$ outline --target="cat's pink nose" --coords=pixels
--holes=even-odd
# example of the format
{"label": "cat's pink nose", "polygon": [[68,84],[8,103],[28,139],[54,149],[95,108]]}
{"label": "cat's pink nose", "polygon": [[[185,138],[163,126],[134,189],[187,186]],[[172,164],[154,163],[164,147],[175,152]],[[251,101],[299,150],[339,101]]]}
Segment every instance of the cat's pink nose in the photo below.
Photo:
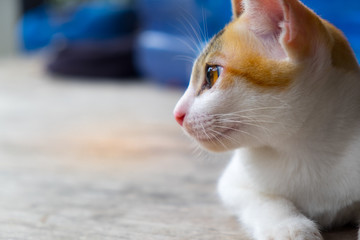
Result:
{"label": "cat's pink nose", "polygon": [[176,121],[181,125],[179,126],[183,126],[184,119],[186,115],[185,113],[179,112],[175,112],[174,114]]}

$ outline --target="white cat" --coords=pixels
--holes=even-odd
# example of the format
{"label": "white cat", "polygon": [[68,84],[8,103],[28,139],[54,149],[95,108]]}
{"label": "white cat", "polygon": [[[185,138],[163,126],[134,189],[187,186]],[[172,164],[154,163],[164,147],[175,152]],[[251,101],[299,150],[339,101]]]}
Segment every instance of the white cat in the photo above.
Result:
{"label": "white cat", "polygon": [[357,223],[360,219],[360,70],[351,48],[340,31],[314,13],[297,0],[232,0],[234,17],[233,21],[211,40],[195,62],[189,87],[174,109],[175,118],[187,133],[208,150],[217,151],[236,150],[234,155],[218,184],[218,191],[224,203],[229,206],[252,237],[257,240],[322,240],[320,230],[343,225],[350,222]]}

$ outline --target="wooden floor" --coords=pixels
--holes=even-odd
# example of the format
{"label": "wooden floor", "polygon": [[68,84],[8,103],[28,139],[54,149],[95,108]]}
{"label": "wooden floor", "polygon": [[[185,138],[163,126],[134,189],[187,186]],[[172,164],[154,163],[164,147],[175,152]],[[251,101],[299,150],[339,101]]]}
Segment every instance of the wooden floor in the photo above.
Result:
{"label": "wooden floor", "polygon": [[[172,117],[172,110],[182,91],[164,89],[143,83],[92,83],[51,77],[43,72],[39,59],[0,60],[0,239],[73,240],[110,240],[114,239],[139,240],[186,240],[246,240],[238,223],[220,204],[215,193],[216,180],[227,162],[226,156],[211,156],[194,150],[193,143],[184,136]],[[326,240],[355,240],[357,232],[353,229],[323,234]]]}

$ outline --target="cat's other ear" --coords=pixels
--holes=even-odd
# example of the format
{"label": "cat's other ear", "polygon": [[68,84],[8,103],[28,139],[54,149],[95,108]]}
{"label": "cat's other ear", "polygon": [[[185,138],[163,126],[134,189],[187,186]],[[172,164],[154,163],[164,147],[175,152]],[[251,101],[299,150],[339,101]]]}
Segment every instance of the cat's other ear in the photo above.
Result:
{"label": "cat's other ear", "polygon": [[233,18],[235,19],[239,17],[243,12],[244,10],[243,5],[243,1],[241,0],[232,0],[232,4]]}

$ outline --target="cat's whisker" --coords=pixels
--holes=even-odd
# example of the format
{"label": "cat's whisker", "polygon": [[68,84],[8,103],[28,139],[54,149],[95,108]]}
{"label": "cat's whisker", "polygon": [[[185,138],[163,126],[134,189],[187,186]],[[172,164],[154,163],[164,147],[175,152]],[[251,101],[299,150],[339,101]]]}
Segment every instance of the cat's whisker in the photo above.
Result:
{"label": "cat's whisker", "polygon": [[265,120],[261,120],[264,121],[276,123],[275,121],[269,121],[274,119],[274,117],[268,116],[259,115],[249,116],[245,116],[239,115],[237,116],[231,116],[217,117],[217,119],[227,120],[242,121],[253,121],[255,122],[260,121],[259,118]]}
{"label": "cat's whisker", "polygon": [[[191,146],[192,150],[192,154],[197,154],[199,158],[200,154],[200,147],[198,143],[197,143],[195,139],[191,138],[192,142]],[[184,131],[182,132],[184,136],[188,137],[188,136]]]}
{"label": "cat's whisker", "polygon": [[234,120],[229,121],[225,120],[218,123],[225,123],[227,124],[232,123],[241,124],[245,125],[252,126],[259,128],[263,130],[265,134],[267,134],[268,137],[271,136],[271,130],[267,127],[263,125],[262,124],[262,123],[273,124],[277,124],[277,122],[263,121],[256,121],[258,120],[250,121],[232,121]]}
{"label": "cat's whisker", "polygon": [[[267,132],[269,131],[267,127],[266,129],[266,127],[259,124],[256,124],[252,122],[236,121],[224,121],[221,123],[237,123],[245,125],[252,126],[263,129],[263,130]],[[216,126],[220,127],[224,127],[222,126],[220,126],[216,125]]]}
{"label": "cat's whisker", "polygon": [[218,121],[216,122],[227,123],[232,123],[247,124],[266,123],[273,124],[277,124],[277,122],[271,121],[252,120],[251,121],[247,120],[242,120],[234,119],[236,120],[230,119],[221,119]]}
{"label": "cat's whisker", "polygon": [[[202,44],[201,44],[197,41],[198,37],[193,36],[198,34],[195,29],[195,31],[191,31],[184,22],[185,18],[183,16],[184,20],[177,18],[177,20],[182,27],[182,28],[178,26],[180,25],[175,25],[171,24],[177,31],[188,38],[191,44],[189,44],[189,42],[184,40],[185,39],[181,37],[177,37],[178,40],[191,50],[194,54],[196,57],[202,50]],[[187,22],[186,20],[187,24],[191,25],[191,24],[188,20]]]}
{"label": "cat's whisker", "polygon": [[272,96],[272,98],[278,101],[280,102],[278,103],[280,103],[288,108],[292,108],[292,106],[290,105],[282,99],[276,96]]}
{"label": "cat's whisker", "polygon": [[203,25],[203,26],[205,38],[205,40],[206,42],[208,38],[209,40],[208,32],[208,28],[206,18],[207,20],[206,15],[206,13],[204,8],[202,8]]}
{"label": "cat's whisker", "polygon": [[273,116],[258,114],[253,114],[250,116],[245,115],[241,114],[214,114],[209,116],[216,118],[229,119],[247,119],[254,120],[252,119],[262,118],[266,120],[267,119],[271,119],[275,118]]}
{"label": "cat's whisker", "polygon": [[197,158],[199,159],[203,158],[204,153],[202,149],[200,148],[199,144],[194,141],[195,146],[196,144],[196,150],[195,148]]}
{"label": "cat's whisker", "polygon": [[186,31],[185,33],[180,29],[178,28],[180,32],[181,32],[189,37],[192,43],[196,48],[198,52],[196,53],[198,54],[202,51],[204,43],[205,42],[201,40],[202,37],[200,36],[198,32],[190,21],[190,20],[185,17],[184,18],[183,20],[187,23],[186,24],[182,21],[179,20],[180,23],[185,30]]}
{"label": "cat's whisker", "polygon": [[235,128],[230,127],[226,126],[214,125],[214,127],[217,127],[229,130],[232,130],[238,132],[243,133],[254,138],[259,141],[261,140],[256,136],[247,132],[246,131]]}
{"label": "cat's whisker", "polygon": [[199,149],[199,145],[194,141],[192,142],[195,144],[192,144],[193,149],[192,150],[192,154],[196,154],[197,153]]}
{"label": "cat's whisker", "polygon": [[214,118],[215,123],[216,122],[223,123],[235,123],[244,124],[248,123],[255,124],[278,124],[276,123],[278,122],[271,118],[258,117],[254,118],[250,117],[245,117],[245,118],[241,116],[242,117],[234,117],[220,118],[222,117]]}
{"label": "cat's whisker", "polygon": [[221,136],[221,134],[220,134],[216,132],[215,131],[216,134],[209,133],[212,137],[216,139],[226,150],[228,150],[227,146],[215,135],[218,134]]}
{"label": "cat's whisker", "polygon": [[[225,113],[213,114],[210,116],[217,117],[231,117],[250,118],[275,118],[269,115],[261,114],[262,115],[254,113],[252,112],[256,111],[274,109],[285,109],[285,107],[262,107],[264,108],[259,108],[247,109],[230,113]],[[251,116],[246,116],[242,115],[245,113],[250,113],[253,115]]]}
{"label": "cat's whisker", "polygon": [[[197,56],[201,50],[199,46],[197,46],[197,44],[195,40],[194,40],[192,36],[189,36],[189,39],[193,45],[191,45],[186,41],[182,38],[178,37],[177,38],[178,40],[187,47],[193,52],[194,56]],[[186,35],[188,35],[187,33]]]}
{"label": "cat's whisker", "polygon": [[178,55],[174,57],[173,60],[184,61],[188,62],[192,64],[195,62],[195,58],[191,56],[182,55]]}
{"label": "cat's whisker", "polygon": [[213,129],[211,129],[209,130],[220,136],[224,138],[225,138],[231,142],[239,143],[240,145],[240,142],[233,138],[227,135],[217,131]]}
{"label": "cat's whisker", "polygon": [[[198,21],[194,16],[184,9],[183,10],[183,16],[184,20],[188,22],[189,26],[192,26],[194,30],[194,33],[198,35],[200,40],[199,42],[201,47],[203,48],[205,44],[206,46],[207,44],[207,38],[208,40],[207,33],[207,27],[206,25],[206,29],[204,29],[205,27],[203,26],[203,29],[200,25]],[[202,17],[203,15],[203,24],[205,23],[206,24],[204,11],[204,7],[202,10],[203,12]],[[190,22],[190,20],[191,18],[192,22]],[[186,13],[187,17],[185,15]],[[197,31],[195,30],[197,29]],[[195,28],[196,26],[196,29]]]}
{"label": "cat's whisker", "polygon": [[244,109],[239,111],[228,113],[227,114],[245,113],[246,112],[252,111],[267,110],[285,109],[288,107],[282,106],[277,106],[275,107],[260,107],[256,108]]}
{"label": "cat's whisker", "polygon": [[214,136],[210,137],[207,133],[202,123],[200,123],[201,129],[202,127],[203,132],[206,136],[209,140],[210,138],[210,140],[213,144],[214,142],[213,140]]}
{"label": "cat's whisker", "polygon": [[216,135],[220,136],[224,138],[227,138],[229,140],[237,142],[236,141],[236,140],[231,138],[220,132],[213,129],[208,129],[215,134],[212,135],[215,136],[218,140],[218,141],[222,143],[225,148],[227,149],[227,147],[225,147],[224,143],[221,142],[216,136]]}
{"label": "cat's whisker", "polygon": [[[202,127],[203,132],[213,144],[215,144],[213,140],[214,139],[220,143],[225,149],[228,149],[224,143],[219,139],[218,138],[215,134],[208,133],[207,134],[207,132],[204,127],[203,124],[200,123],[201,129]],[[215,132],[218,134],[221,134],[217,132]],[[210,129],[211,131],[213,130],[211,129]],[[209,136],[208,134],[209,134],[211,135]]]}
{"label": "cat's whisker", "polygon": [[194,138],[192,142],[193,150],[193,155],[197,156],[196,157],[196,159],[206,159],[206,153],[200,146],[196,141]]}

